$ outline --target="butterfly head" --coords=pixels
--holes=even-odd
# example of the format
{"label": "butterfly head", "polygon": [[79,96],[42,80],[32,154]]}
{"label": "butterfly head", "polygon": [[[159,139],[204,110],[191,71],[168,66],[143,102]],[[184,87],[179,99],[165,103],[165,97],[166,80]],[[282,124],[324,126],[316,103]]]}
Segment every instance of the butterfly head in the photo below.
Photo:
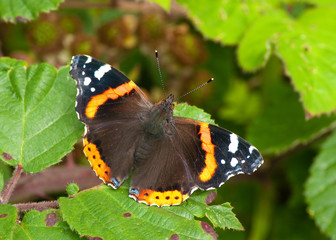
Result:
{"label": "butterfly head", "polygon": [[173,123],[174,122],[173,113],[173,107],[174,97],[171,93],[167,98],[158,103],[153,106],[151,110],[147,113],[147,115],[144,119],[144,127],[145,131],[151,135],[159,137],[160,136],[167,131]]}

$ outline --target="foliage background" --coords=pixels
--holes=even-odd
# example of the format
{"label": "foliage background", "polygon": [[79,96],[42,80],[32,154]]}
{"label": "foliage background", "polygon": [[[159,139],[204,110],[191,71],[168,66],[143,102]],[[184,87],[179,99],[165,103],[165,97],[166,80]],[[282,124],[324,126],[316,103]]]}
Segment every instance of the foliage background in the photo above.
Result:
{"label": "foliage background", "polygon": [[[336,159],[335,154],[336,136],[333,132],[335,124],[336,92],[336,2],[331,0],[317,1],[274,0],[270,1],[224,1],[162,0],[137,2],[129,1],[67,1],[63,2],[55,0],[39,4],[34,1],[27,1],[27,5],[20,6],[5,0],[0,0],[0,15],[3,20],[0,24],[0,55],[20,59],[26,62],[1,59],[0,76],[2,92],[9,87],[3,83],[7,77],[12,80],[24,74],[22,66],[45,62],[50,64],[34,65],[27,70],[27,80],[36,72],[52,78],[69,85],[66,65],[73,55],[85,53],[110,63],[124,72],[148,93],[155,103],[163,97],[161,85],[154,57],[154,50],[159,49],[161,68],[169,92],[178,97],[214,76],[215,81],[184,98],[189,104],[196,105],[212,115],[217,124],[230,130],[247,139],[261,151],[265,159],[264,165],[253,176],[237,176],[218,189],[215,204],[230,202],[237,217],[246,231],[215,229],[219,239],[336,239]],[[10,199],[11,204],[54,199],[63,196],[67,183],[76,182],[82,190],[99,184],[81,152],[81,143],[77,143],[74,150],[64,158],[61,164],[56,165],[80,137],[82,126],[79,122],[71,123],[72,129],[62,121],[57,122],[65,131],[57,137],[61,139],[67,136],[64,146],[49,149],[58,153],[41,157],[48,160],[44,163],[31,161],[35,156],[29,156],[32,147],[38,154],[48,148],[48,137],[35,139],[28,149],[8,143],[7,138],[16,140],[16,132],[3,129],[23,127],[9,115],[10,109],[21,109],[22,105],[7,101],[11,96],[2,95],[0,112],[1,134],[0,190],[5,189],[13,170],[11,166],[22,165],[26,173],[22,175]],[[44,219],[64,219],[78,232],[84,231],[76,228],[68,215],[55,210],[44,211],[40,214],[33,210],[24,216],[16,235],[10,234],[8,238],[36,234],[32,225],[42,227]],[[8,224],[7,233],[13,231],[17,215],[13,205],[2,205],[0,209],[0,224]],[[57,229],[66,229],[68,239],[78,238],[77,232],[70,232],[67,223],[61,221],[53,225],[53,236],[57,239]],[[49,91],[46,80],[29,87],[42,90],[35,94],[39,96]],[[72,107],[64,104],[57,110],[61,116],[74,114]],[[36,96],[28,95],[26,111],[31,107],[35,111]],[[30,120],[40,126],[49,121],[38,118],[36,113]],[[60,97],[74,100],[75,92],[67,92]],[[61,208],[70,203],[62,197]],[[7,151],[13,154],[14,160],[8,158]],[[1,217],[4,211],[12,219]],[[39,132],[39,129],[30,129],[32,133]],[[58,73],[51,65],[60,69]],[[216,223],[207,221],[215,227]],[[12,72],[7,69],[19,69]]]}

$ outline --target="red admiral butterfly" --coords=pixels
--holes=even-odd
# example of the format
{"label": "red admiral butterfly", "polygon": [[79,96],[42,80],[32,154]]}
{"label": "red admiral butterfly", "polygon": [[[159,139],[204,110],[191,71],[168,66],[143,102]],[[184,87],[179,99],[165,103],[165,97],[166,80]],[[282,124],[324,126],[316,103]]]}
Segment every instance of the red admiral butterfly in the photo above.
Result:
{"label": "red admiral butterfly", "polygon": [[129,192],[129,196],[148,205],[167,206],[180,204],[186,199],[198,188],[206,190],[217,188],[231,177],[240,174],[252,174],[263,162],[262,156],[256,148],[232,132],[210,124],[191,119],[173,116],[173,108],[174,96],[170,95],[159,103],[153,105],[146,96],[136,84],[114,68],[89,56],[79,55],[72,58],[70,75],[76,80],[78,93],[76,103],[76,109],[79,119],[85,124],[84,145],[84,152],[97,175],[105,183],[117,190],[134,169],[134,173]]}

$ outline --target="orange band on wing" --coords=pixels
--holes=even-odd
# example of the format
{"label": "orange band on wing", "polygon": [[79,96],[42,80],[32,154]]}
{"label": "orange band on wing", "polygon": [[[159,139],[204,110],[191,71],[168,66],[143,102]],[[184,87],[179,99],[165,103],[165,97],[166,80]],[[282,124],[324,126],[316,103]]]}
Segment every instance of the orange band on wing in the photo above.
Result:
{"label": "orange band on wing", "polygon": [[98,177],[103,180],[106,184],[110,182],[112,174],[110,169],[104,162],[101,158],[100,153],[97,148],[95,144],[88,142],[87,138],[83,138],[84,146],[84,152],[88,159],[93,169]]}
{"label": "orange band on wing", "polygon": [[141,201],[144,202],[149,205],[166,206],[176,205],[180,204],[186,199],[189,197],[189,194],[183,194],[179,191],[178,190],[159,192],[161,191],[155,191],[148,189],[141,189],[138,195],[131,195],[136,198],[137,201]]}
{"label": "orange band on wing", "polygon": [[211,135],[209,127],[209,124],[205,123],[201,123],[199,132],[200,136],[200,140],[202,141],[202,148],[205,152],[205,167],[204,167],[199,175],[199,179],[203,182],[205,182],[211,179],[215,173],[217,166],[216,160],[214,154],[214,146],[211,141]]}
{"label": "orange band on wing", "polygon": [[110,88],[101,94],[92,97],[88,104],[86,108],[85,113],[88,118],[93,118],[98,110],[99,106],[103,105],[108,99],[116,100],[118,98],[125,95],[130,93],[136,86],[134,82],[133,81],[129,81],[129,82],[123,84],[114,89]]}

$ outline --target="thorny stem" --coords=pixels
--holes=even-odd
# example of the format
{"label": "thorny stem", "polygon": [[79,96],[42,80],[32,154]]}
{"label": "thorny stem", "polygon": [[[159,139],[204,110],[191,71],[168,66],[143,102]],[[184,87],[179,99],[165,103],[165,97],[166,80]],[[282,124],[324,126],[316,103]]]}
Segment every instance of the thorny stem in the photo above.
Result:
{"label": "thorny stem", "polygon": [[33,209],[39,210],[43,210],[53,208],[59,208],[59,202],[57,201],[46,201],[44,202],[26,203],[14,204],[15,207],[20,211],[27,211]]}
{"label": "thorny stem", "polygon": [[22,165],[20,163],[16,168],[13,173],[13,177],[11,179],[8,183],[6,187],[2,192],[1,196],[0,197],[0,204],[4,204],[8,203],[9,200],[12,194],[19,179],[21,174],[23,171]]}

